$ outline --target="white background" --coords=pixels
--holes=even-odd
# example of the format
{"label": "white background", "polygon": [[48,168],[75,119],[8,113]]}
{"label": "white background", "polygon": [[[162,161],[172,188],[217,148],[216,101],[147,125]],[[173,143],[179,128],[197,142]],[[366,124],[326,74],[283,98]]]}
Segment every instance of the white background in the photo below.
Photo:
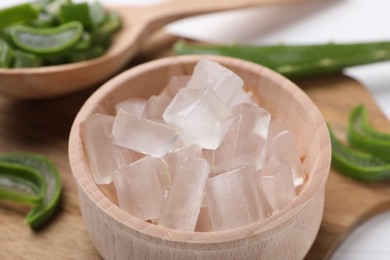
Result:
{"label": "white background", "polygon": [[[167,26],[167,31],[181,36],[218,43],[272,44],[276,43],[297,44],[335,42],[374,41],[390,41],[390,0],[315,0],[311,3],[299,4],[293,4],[275,7],[254,8],[245,10],[203,16],[184,20]],[[346,240],[331,258],[337,260],[361,260],[365,259],[378,260],[390,260],[390,212],[386,212],[371,219],[356,229]],[[386,116],[390,120],[390,61],[346,70],[345,73],[362,82],[371,93]],[[158,0],[101,0],[106,4],[142,5],[158,2]],[[19,0],[2,0],[0,4],[0,8],[7,5],[23,2]]]}

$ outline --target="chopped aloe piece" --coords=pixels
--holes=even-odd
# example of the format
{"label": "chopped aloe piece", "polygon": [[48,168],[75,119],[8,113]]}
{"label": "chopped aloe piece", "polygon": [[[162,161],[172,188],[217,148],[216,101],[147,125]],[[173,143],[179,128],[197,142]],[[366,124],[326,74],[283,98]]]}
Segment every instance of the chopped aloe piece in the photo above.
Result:
{"label": "chopped aloe piece", "polygon": [[94,2],[89,4],[89,9],[91,20],[92,26],[95,28],[99,27],[99,26],[105,22],[106,18],[106,12],[104,8],[101,4],[100,2]]}
{"label": "chopped aloe piece", "polygon": [[56,26],[57,22],[55,18],[54,17],[47,13],[40,13],[37,19],[32,20],[27,23],[26,25],[36,28],[47,28]]}
{"label": "chopped aloe piece", "polygon": [[368,121],[367,112],[364,106],[356,106],[352,111],[349,118],[348,133],[347,137],[349,142],[355,147],[367,152],[375,155],[383,160],[390,161],[390,134],[382,133],[378,131],[371,127]]}
{"label": "chopped aloe piece", "polygon": [[33,169],[19,165],[11,163],[4,162],[0,162],[0,199],[5,199],[23,203],[34,204],[41,202],[46,191],[46,184],[45,180],[42,175]]}
{"label": "chopped aloe piece", "polygon": [[13,51],[11,47],[3,40],[0,39],[0,68],[7,68],[11,67],[13,56]]}
{"label": "chopped aloe piece", "polygon": [[16,46],[26,51],[37,54],[53,54],[62,52],[67,50],[71,48],[78,42],[82,35],[83,31],[83,27],[81,23],[76,21],[73,21],[54,28],[46,28],[40,29],[24,26],[18,26],[14,27],[11,33],[11,37]]}
{"label": "chopped aloe piece", "polygon": [[33,204],[40,202],[42,198],[35,189],[33,185],[29,182],[24,180],[23,178],[6,176],[0,173],[0,199],[4,199],[22,203]]}
{"label": "chopped aloe piece", "polygon": [[47,188],[41,203],[37,204],[36,207],[32,209],[26,217],[25,222],[29,224],[34,229],[38,228],[45,224],[53,215],[58,207],[62,186],[60,175],[55,165],[49,160],[46,157],[34,154],[24,153],[9,153],[5,154],[0,154],[0,162],[5,162],[17,164],[27,167],[30,167],[41,174],[45,180]]}
{"label": "chopped aloe piece", "polygon": [[350,127],[360,132],[365,135],[367,135],[373,138],[382,140],[383,141],[390,141],[390,133],[387,133],[381,132],[373,128],[370,124],[368,118],[368,113],[366,107],[362,105],[357,105],[352,111],[350,115]]}
{"label": "chopped aloe piece", "polygon": [[6,42],[8,45],[11,40],[10,37],[8,30],[0,30],[0,40],[2,40]]}
{"label": "chopped aloe piece", "polygon": [[84,27],[88,29],[91,28],[92,24],[89,7],[90,6],[86,3],[78,3],[76,4],[72,3],[68,3],[70,4],[65,4],[61,5],[59,14],[61,23],[67,23],[73,21],[78,21],[82,23]]}
{"label": "chopped aloe piece", "polygon": [[120,15],[117,13],[112,11],[107,13],[106,20],[99,28],[95,30],[93,34],[94,42],[101,45],[106,46],[108,45],[113,34],[119,30],[121,29],[122,23]]}
{"label": "chopped aloe piece", "polygon": [[48,55],[43,57],[43,65],[45,66],[49,66],[56,65],[65,64],[69,62],[69,60],[66,56],[65,54],[58,54],[54,55]]}
{"label": "chopped aloe piece", "polygon": [[353,149],[345,145],[338,140],[334,134],[332,128],[328,125],[332,147],[332,166],[336,169],[341,173],[349,177],[362,181],[371,181],[369,182],[386,180],[390,179],[390,163],[385,161],[373,154],[366,152]]}
{"label": "chopped aloe piece", "polygon": [[9,26],[24,22],[30,20],[34,19],[38,16],[39,12],[39,9],[37,8],[32,4],[28,3],[23,3],[25,4],[21,4],[13,6],[0,10],[0,30],[5,28]]}
{"label": "chopped aloe piece", "polygon": [[[60,9],[63,4],[68,4],[72,2],[71,0],[56,0],[52,1],[47,1],[49,2],[45,5],[44,6],[44,10],[48,13],[54,17],[60,18],[59,17],[60,13]],[[42,0],[43,5],[45,1],[46,0]]]}
{"label": "chopped aloe piece", "polygon": [[95,46],[92,48],[87,50],[75,52],[71,53],[69,57],[71,62],[77,62],[91,59],[96,58],[104,54],[105,50],[103,47],[99,46]]}
{"label": "chopped aloe piece", "polygon": [[18,68],[37,67],[41,66],[43,62],[42,58],[37,55],[30,53],[25,52],[18,50],[17,49],[14,53],[14,60],[13,67]]}
{"label": "chopped aloe piece", "polygon": [[91,36],[88,32],[84,32],[78,43],[75,46],[75,50],[86,50],[90,48],[92,44],[92,41]]}
{"label": "chopped aloe piece", "polygon": [[120,15],[117,12],[111,11],[107,13],[107,15],[106,22],[102,24],[102,26],[98,30],[104,34],[110,34],[110,35],[118,31],[121,27],[122,23]]}

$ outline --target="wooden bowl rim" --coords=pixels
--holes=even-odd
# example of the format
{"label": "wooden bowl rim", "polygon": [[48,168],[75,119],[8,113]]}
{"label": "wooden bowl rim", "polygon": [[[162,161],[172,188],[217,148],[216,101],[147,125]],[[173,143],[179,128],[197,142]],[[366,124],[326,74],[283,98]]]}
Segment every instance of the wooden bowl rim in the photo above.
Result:
{"label": "wooden bowl rim", "polygon": [[[211,55],[185,55],[158,59],[138,65],[123,72],[104,84],[94,93],[90,97],[81,108],[73,123],[69,139],[69,157],[72,173],[80,191],[84,192],[92,203],[108,217],[114,219],[117,223],[134,231],[138,236],[157,241],[173,241],[177,243],[186,243],[203,244],[233,242],[253,237],[261,232],[265,236],[285,223],[291,218],[300,212],[308,205],[318,192],[323,190],[329,173],[331,154],[331,149],[329,135],[324,118],[319,110],[307,95],[295,84],[281,75],[263,66],[250,62],[234,58]],[[191,63],[195,64],[202,56],[223,64],[228,64],[263,76],[274,82],[282,88],[289,92],[294,91],[294,97],[309,111],[308,115],[312,120],[316,117],[318,138],[322,140],[321,145],[321,155],[313,175],[309,180],[306,186],[294,200],[281,210],[269,217],[253,224],[230,230],[214,232],[192,232],[170,229],[151,224],[135,217],[117,206],[101,192],[93,180],[90,174],[85,174],[84,170],[88,170],[88,166],[82,165],[83,149],[79,135],[79,124],[96,109],[97,105],[109,94],[115,91],[118,86],[135,76],[141,74],[167,66]]]}

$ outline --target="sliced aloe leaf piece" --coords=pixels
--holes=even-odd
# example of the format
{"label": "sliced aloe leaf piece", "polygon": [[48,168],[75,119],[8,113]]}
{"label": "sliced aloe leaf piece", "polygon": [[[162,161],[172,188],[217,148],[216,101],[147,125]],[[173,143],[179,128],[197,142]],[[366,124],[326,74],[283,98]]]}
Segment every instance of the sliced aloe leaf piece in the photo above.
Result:
{"label": "sliced aloe leaf piece", "polygon": [[50,54],[54,54],[66,51],[76,45],[82,36],[83,32],[83,25],[77,21],[72,21],[54,28],[36,28],[25,26],[16,26],[12,29],[11,34],[11,38],[15,45],[21,49],[32,53],[45,55]]}
{"label": "sliced aloe leaf piece", "polygon": [[34,229],[39,228],[49,221],[55,212],[57,208],[59,203],[62,186],[60,175],[55,165],[49,160],[46,157],[39,155],[27,153],[9,153],[5,154],[0,154],[0,162],[5,162],[22,165],[26,167],[29,167],[35,170],[41,174],[45,180],[47,188],[45,193],[41,202],[34,207],[25,218],[25,222],[29,224]]}
{"label": "sliced aloe leaf piece", "polygon": [[16,164],[4,162],[0,162],[0,199],[10,200],[21,203],[33,204],[37,204],[41,202],[46,192],[46,182],[42,175],[38,172],[31,168]]}

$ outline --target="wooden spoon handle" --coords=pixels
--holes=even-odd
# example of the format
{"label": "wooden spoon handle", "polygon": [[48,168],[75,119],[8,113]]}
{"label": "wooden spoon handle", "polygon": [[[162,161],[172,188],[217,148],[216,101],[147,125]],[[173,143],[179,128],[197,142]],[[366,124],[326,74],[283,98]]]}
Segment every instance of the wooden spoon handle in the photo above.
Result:
{"label": "wooden spoon handle", "polygon": [[172,0],[160,4],[147,7],[147,13],[148,27],[152,32],[171,22],[187,17],[215,12],[231,10],[252,7],[267,5],[272,5],[284,3],[291,3],[307,1],[313,1],[311,0],[238,0],[212,0],[214,1],[206,0]]}

